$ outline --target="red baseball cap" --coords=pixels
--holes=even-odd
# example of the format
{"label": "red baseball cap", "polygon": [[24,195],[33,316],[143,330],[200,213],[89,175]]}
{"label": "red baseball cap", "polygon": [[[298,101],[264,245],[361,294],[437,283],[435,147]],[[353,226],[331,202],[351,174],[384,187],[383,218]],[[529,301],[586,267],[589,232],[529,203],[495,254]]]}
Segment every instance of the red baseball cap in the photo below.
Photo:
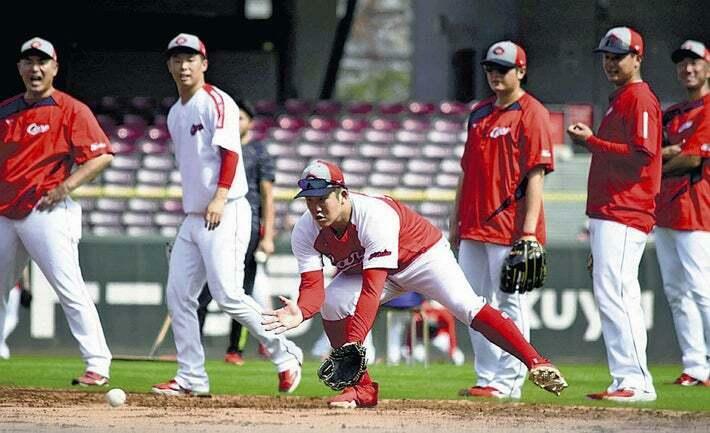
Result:
{"label": "red baseball cap", "polygon": [[616,54],[626,54],[633,52],[643,57],[644,49],[644,45],[643,40],[640,34],[634,30],[628,27],[616,27],[609,30],[601,40],[598,47],[593,52],[606,52]]}
{"label": "red baseball cap", "polygon": [[527,63],[527,58],[524,49],[518,45],[510,41],[501,41],[493,44],[488,50],[485,58],[481,63],[482,65],[493,64],[511,68],[516,67],[525,67]]}
{"label": "red baseball cap", "polygon": [[304,169],[301,178],[297,184],[301,190],[294,198],[305,197],[320,197],[328,194],[330,189],[338,187],[347,188],[344,180],[344,176],[340,168],[335,164],[331,162],[323,160],[314,160]]}
{"label": "red baseball cap", "polygon": [[25,58],[31,55],[38,55],[47,58],[51,58],[57,61],[57,55],[54,46],[48,41],[38,37],[34,37],[22,43],[20,50],[20,58]]}
{"label": "red baseball cap", "polygon": [[678,63],[685,58],[689,57],[696,59],[700,58],[710,62],[710,52],[703,43],[692,40],[686,40],[681,46],[672,53],[671,58],[674,63]]}
{"label": "red baseball cap", "polygon": [[178,52],[197,53],[206,58],[207,57],[206,46],[197,36],[185,33],[180,33],[169,42],[166,52],[166,55],[170,56],[174,53]]}

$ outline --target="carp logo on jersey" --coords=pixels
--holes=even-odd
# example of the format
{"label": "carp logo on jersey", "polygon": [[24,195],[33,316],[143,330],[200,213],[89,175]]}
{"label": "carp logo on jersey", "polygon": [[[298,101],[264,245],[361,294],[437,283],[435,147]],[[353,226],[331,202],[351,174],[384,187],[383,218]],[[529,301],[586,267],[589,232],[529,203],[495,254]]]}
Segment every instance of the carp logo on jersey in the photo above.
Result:
{"label": "carp logo on jersey", "polygon": [[40,124],[32,123],[26,129],[27,133],[33,136],[46,132],[50,129],[48,124]]}
{"label": "carp logo on jersey", "polygon": [[203,130],[204,128],[205,127],[201,124],[194,124],[193,126],[192,124],[190,131],[190,135],[193,136],[199,131]]}
{"label": "carp logo on jersey", "polygon": [[337,268],[339,272],[344,272],[350,269],[356,265],[361,264],[364,256],[363,251],[353,251],[350,255],[336,262],[334,255],[328,254],[329,259],[330,259],[332,264]]}
{"label": "carp logo on jersey", "polygon": [[497,138],[505,135],[510,133],[510,127],[496,127],[491,130],[491,131],[489,135],[491,138]]}

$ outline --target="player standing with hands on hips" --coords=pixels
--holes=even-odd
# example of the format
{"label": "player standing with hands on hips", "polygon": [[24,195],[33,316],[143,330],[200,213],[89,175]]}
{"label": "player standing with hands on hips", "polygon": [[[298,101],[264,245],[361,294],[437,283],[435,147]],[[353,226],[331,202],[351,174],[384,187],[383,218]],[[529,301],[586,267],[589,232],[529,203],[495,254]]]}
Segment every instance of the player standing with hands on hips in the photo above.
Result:
{"label": "player standing with hands on hips", "polygon": [[661,117],[660,104],[648,84],[642,81],[641,68],[644,52],[644,43],[639,33],[627,27],[616,27],[608,31],[595,51],[603,53],[603,68],[608,80],[617,88],[610,97],[610,105],[595,136],[589,126],[579,122],[569,126],[567,132],[576,144],[585,146],[592,154],[588,183],[587,214],[590,219],[590,238],[593,262],[593,290],[599,309],[612,382],[605,392],[589,394],[587,398],[625,402],[655,401],[656,394],[646,357],[647,338],[638,277],[638,269],[648,235],[655,222],[655,202],[660,189],[661,167]]}
{"label": "player standing with hands on hips", "polygon": [[[530,339],[530,323],[524,313],[526,309],[526,292],[535,288],[531,285],[510,291],[501,282],[501,275],[507,258],[516,255],[517,251],[510,251],[529,244],[540,248],[545,241],[545,226],[543,208],[543,184],[545,174],[553,171],[553,154],[548,112],[539,101],[524,90],[521,85],[527,71],[527,58],[524,49],[510,41],[503,41],[492,44],[482,62],[490,88],[495,95],[476,104],[469,117],[467,141],[461,163],[463,174],[459,182],[450,228],[450,243],[459,249],[459,264],[476,294],[483,297],[488,304],[508,315],[526,339]],[[462,395],[493,398],[520,398],[526,369],[520,361],[491,342],[473,329],[468,329],[475,356],[476,386],[462,391]]]}
{"label": "player standing with hands on hips", "polygon": [[[71,191],[98,175],[113,159],[110,142],[87,106],[65,93],[54,88],[53,82],[59,70],[56,51],[49,41],[36,37],[27,41],[21,46],[18,70],[26,89],[24,93],[0,103],[0,266],[0,330],[5,320],[5,294],[16,282],[30,259],[36,262],[58,297],[73,335],[78,342],[86,368],[83,375],[73,380],[73,384],[85,386],[102,386],[108,384],[111,357],[96,308],[83,280],[78,260],[78,245],[81,235],[81,207],[70,198]],[[76,163],[79,167],[71,172]]]}
{"label": "player standing with hands on hips", "polygon": [[655,232],[656,249],[667,299],[670,306],[682,355],[683,372],[674,383],[684,386],[710,385],[710,361],[709,355],[710,333],[710,86],[710,52],[702,42],[688,40],[672,53],[672,60],[676,65],[677,78],[687,92],[687,100],[668,108],[662,116],[666,141],[663,148],[663,174],[657,210],[657,226]]}
{"label": "player standing with hands on hips", "polygon": [[[330,407],[374,407],[378,401],[378,384],[372,380],[366,370],[366,354],[362,343],[371,328],[380,305],[408,291],[415,291],[444,305],[458,320],[480,332],[525,363],[530,372],[530,380],[548,391],[559,394],[567,385],[559,370],[543,357],[527,342],[513,322],[473,292],[440,230],[405,205],[389,197],[375,197],[348,191],[342,171],[335,164],[318,159],[306,167],[298,184],[301,190],[296,197],[305,197],[308,210],[300,218],[293,229],[291,242],[301,275],[300,292],[297,302],[281,297],[284,307],[265,313],[264,324],[266,328],[280,333],[297,326],[320,311],[324,328],[334,350],[319,370],[319,377],[332,388],[343,392],[327,400]],[[328,286],[324,287],[323,262],[326,256],[337,269],[337,273]]]}
{"label": "player standing with hands on hips", "polygon": [[170,41],[166,52],[168,69],[177,86],[179,97],[168,113],[168,125],[182,182],[184,211],[187,215],[180,227],[171,253],[166,295],[177,352],[178,371],[173,380],[153,386],[153,394],[172,395],[209,395],[209,380],[204,366],[205,356],[201,341],[197,315],[198,297],[205,282],[209,284],[211,293],[221,310],[244,325],[270,352],[279,375],[279,392],[292,392],[299,384],[301,375],[302,351],[292,342],[261,327],[261,308],[243,289],[244,257],[250,237],[251,211],[246,197],[247,185],[239,138],[239,109],[231,97],[219,89],[205,82],[204,74],[208,66],[205,46],[196,35],[180,34]]}

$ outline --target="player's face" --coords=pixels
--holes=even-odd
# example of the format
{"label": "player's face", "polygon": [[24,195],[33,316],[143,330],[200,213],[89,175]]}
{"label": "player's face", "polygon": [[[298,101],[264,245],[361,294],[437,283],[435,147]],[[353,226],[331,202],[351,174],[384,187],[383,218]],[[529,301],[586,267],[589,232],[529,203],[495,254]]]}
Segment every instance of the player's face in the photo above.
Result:
{"label": "player's face", "polygon": [[698,89],[705,85],[710,77],[709,68],[710,62],[708,62],[703,59],[686,57],[678,63],[676,65],[677,78],[686,89]]}
{"label": "player's face", "polygon": [[193,89],[197,87],[201,87],[204,83],[204,74],[207,69],[207,60],[199,54],[194,53],[175,53],[167,61],[169,71],[178,87],[182,89]]}
{"label": "player's face", "polygon": [[484,65],[484,70],[486,73],[487,81],[491,90],[497,94],[508,93],[518,89],[520,87],[520,83],[525,73],[525,69],[515,68],[508,68],[490,64]]}
{"label": "player's face", "polygon": [[603,62],[603,68],[608,80],[618,87],[623,86],[635,78],[640,68],[641,57],[634,53],[622,54],[604,53]]}
{"label": "player's face", "polygon": [[53,81],[58,72],[58,64],[54,59],[37,56],[30,56],[27,58],[22,58],[18,63],[18,70],[28,93],[34,98],[40,98],[48,96],[53,88]]}
{"label": "player's face", "polygon": [[306,197],[306,203],[309,211],[313,218],[320,228],[324,228],[343,223],[347,223],[350,215],[344,215],[345,203],[345,192],[333,190],[328,195],[319,197]]}

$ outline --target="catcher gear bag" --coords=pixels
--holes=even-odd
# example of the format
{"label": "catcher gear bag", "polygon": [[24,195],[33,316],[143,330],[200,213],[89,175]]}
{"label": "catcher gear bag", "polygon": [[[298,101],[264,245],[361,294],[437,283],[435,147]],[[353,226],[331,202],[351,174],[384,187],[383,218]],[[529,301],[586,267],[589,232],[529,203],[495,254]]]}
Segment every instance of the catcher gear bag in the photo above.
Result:
{"label": "catcher gear bag", "polygon": [[318,371],[318,375],[319,379],[332,389],[339,391],[347,387],[358,383],[367,368],[366,353],[366,348],[357,342],[353,342],[334,349],[332,351],[328,358],[323,362]]}
{"label": "catcher gear bag", "polygon": [[519,240],[513,244],[510,254],[504,261],[501,276],[501,290],[506,293],[513,293],[518,292],[523,293],[543,286],[548,271],[547,262],[547,254],[543,247],[539,242],[530,240]]}

